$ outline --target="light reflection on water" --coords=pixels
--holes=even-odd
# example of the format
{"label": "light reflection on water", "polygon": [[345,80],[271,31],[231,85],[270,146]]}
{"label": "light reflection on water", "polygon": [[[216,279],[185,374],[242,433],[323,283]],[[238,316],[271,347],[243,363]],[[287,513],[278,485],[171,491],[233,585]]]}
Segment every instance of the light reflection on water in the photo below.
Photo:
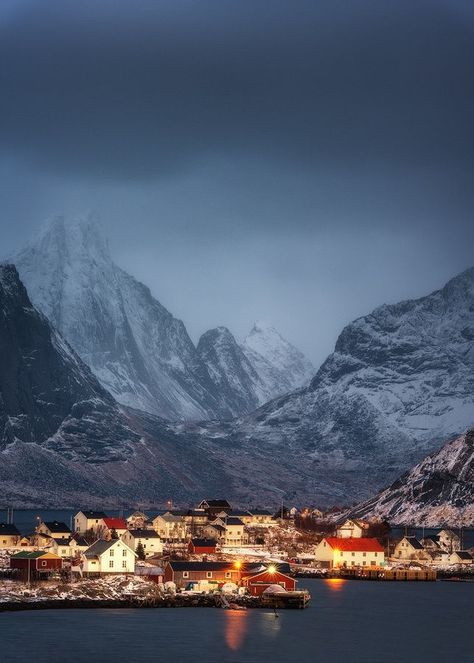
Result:
{"label": "light reflection on water", "polygon": [[335,592],[340,592],[344,589],[345,583],[349,582],[345,579],[341,578],[330,578],[323,580],[323,581],[329,589],[330,591]]}
{"label": "light reflection on water", "polygon": [[244,643],[246,633],[248,629],[248,611],[228,610],[225,613],[225,640],[228,648],[235,652],[241,648]]}

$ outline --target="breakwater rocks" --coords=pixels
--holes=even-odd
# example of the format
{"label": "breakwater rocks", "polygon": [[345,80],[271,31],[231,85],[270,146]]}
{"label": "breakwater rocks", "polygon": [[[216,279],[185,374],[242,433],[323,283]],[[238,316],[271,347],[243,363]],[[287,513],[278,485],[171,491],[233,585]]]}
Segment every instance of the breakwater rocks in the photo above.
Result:
{"label": "breakwater rocks", "polygon": [[[120,609],[143,608],[175,608],[206,607],[210,608],[223,607],[214,595],[195,595],[177,594],[163,597],[136,597],[132,596],[124,598],[104,599],[42,599],[30,601],[26,600],[0,602],[0,612],[5,611],[36,610],[47,609]],[[259,598],[250,596],[233,596],[230,600],[230,609],[262,608]]]}

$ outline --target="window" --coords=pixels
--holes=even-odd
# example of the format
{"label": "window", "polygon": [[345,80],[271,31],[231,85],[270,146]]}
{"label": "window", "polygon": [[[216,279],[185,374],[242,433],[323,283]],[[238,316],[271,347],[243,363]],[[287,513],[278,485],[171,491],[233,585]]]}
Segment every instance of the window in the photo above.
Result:
{"label": "window", "polygon": [[110,551],[110,557],[113,557],[114,555],[114,551],[112,548]]}
{"label": "window", "polygon": [[376,553],[375,551],[374,556],[377,557],[378,555],[377,551]]}
{"label": "window", "polygon": [[114,566],[114,560],[110,560],[109,563],[109,568],[113,568]]}
{"label": "window", "polygon": [[363,557],[366,557],[366,552],[363,552]]}
{"label": "window", "polygon": [[128,552],[124,549],[122,552],[122,556],[125,557],[126,557],[127,553]]}
{"label": "window", "polygon": [[355,561],[352,561],[351,564],[353,566],[355,566]]}
{"label": "window", "polygon": [[367,563],[364,559],[363,564],[364,565],[368,564]]}
{"label": "window", "polygon": [[340,551],[340,556],[342,557],[344,553],[342,552],[344,551]]}
{"label": "window", "polygon": [[41,566],[45,567],[47,566],[47,562],[46,560],[42,560],[41,562]]}
{"label": "window", "polygon": [[353,552],[350,554],[354,557],[355,556],[355,552]]}
{"label": "window", "polygon": [[211,571],[207,571],[206,573],[206,577],[208,578],[212,578],[212,573]]}
{"label": "window", "polygon": [[127,562],[128,561],[124,560],[122,562],[122,568],[127,568]]}
{"label": "window", "polygon": [[189,572],[187,571],[183,571],[183,578],[189,578]]}
{"label": "window", "polygon": [[225,574],[225,578],[231,578],[232,576],[230,571],[226,571]]}

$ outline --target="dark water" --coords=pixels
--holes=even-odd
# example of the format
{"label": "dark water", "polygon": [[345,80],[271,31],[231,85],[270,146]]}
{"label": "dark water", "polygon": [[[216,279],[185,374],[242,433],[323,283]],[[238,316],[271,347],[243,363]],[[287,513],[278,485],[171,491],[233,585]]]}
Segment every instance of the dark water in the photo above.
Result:
{"label": "dark water", "polygon": [[311,607],[304,611],[280,611],[277,618],[271,611],[253,610],[242,612],[206,608],[113,610],[56,610],[32,612],[0,613],[0,660],[4,663],[27,661],[50,663],[69,661],[76,663],[95,661],[120,663],[124,662],[157,661],[212,663],[262,662],[269,663],[291,662],[302,663],[318,661],[336,663],[474,663],[473,607],[474,584],[441,582],[431,583],[388,583],[330,580],[306,580],[301,583],[309,588],[313,597]]}

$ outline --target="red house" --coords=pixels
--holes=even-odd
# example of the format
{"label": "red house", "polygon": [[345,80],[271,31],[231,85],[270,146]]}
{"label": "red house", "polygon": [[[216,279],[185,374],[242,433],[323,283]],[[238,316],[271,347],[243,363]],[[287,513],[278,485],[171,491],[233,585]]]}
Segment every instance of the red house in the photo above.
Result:
{"label": "red house", "polygon": [[269,565],[264,571],[248,576],[242,578],[242,585],[247,588],[250,594],[256,596],[260,596],[270,585],[279,585],[287,591],[295,591],[297,581],[292,577],[280,572],[275,565]]}
{"label": "red house", "polygon": [[10,557],[10,568],[19,570],[25,578],[36,579],[47,577],[53,573],[61,570],[63,565],[63,561],[61,557],[53,553],[42,551],[28,552],[24,551],[16,554]]}
{"label": "red house", "polygon": [[194,538],[189,541],[188,548],[188,552],[191,554],[214,554],[216,551],[216,542],[214,539],[202,538]]}

